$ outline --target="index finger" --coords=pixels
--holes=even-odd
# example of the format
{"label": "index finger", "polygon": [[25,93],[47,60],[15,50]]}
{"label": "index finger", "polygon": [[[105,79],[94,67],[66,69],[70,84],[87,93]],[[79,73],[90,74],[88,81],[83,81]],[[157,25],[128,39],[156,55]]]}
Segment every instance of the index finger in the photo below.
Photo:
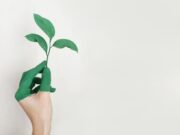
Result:
{"label": "index finger", "polygon": [[44,61],[42,62],[32,69],[32,72],[34,76],[41,72],[46,65],[47,63],[47,61]]}

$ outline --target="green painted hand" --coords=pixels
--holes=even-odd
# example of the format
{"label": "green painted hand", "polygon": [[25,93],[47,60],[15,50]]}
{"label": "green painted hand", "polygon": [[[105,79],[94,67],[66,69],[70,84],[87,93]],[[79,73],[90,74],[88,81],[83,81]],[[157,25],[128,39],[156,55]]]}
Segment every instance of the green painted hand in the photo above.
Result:
{"label": "green painted hand", "polygon": [[[54,92],[55,90],[55,88],[52,88],[51,85],[51,74],[50,69],[46,66],[47,62],[48,61],[44,61],[40,63],[40,64],[33,68],[23,73],[19,84],[19,87],[15,95],[16,100],[19,101],[27,97],[33,95],[31,94],[35,94],[40,91],[50,92]],[[39,73],[42,74],[42,77],[36,77]]]}

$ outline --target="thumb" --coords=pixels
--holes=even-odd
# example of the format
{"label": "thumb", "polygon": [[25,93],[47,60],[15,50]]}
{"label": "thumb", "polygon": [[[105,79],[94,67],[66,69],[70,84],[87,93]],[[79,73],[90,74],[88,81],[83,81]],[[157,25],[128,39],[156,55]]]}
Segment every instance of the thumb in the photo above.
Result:
{"label": "thumb", "polygon": [[43,70],[42,75],[42,80],[40,86],[40,92],[41,90],[44,91],[50,91],[51,87],[50,88],[51,82],[51,73],[49,68],[47,67],[46,66]]}

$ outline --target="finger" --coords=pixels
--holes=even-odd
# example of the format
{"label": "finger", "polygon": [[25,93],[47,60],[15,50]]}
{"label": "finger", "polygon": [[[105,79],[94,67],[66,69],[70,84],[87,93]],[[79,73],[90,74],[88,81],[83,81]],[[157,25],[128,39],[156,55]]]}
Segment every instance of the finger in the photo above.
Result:
{"label": "finger", "polygon": [[41,78],[39,77],[34,77],[34,78],[31,84],[30,89],[32,89],[36,84],[40,84],[41,82]]}
{"label": "finger", "polygon": [[50,90],[50,92],[55,92],[56,90],[56,88],[53,88],[51,85]]}
{"label": "finger", "polygon": [[32,69],[32,72],[35,77],[38,73],[42,72],[43,68],[46,66],[47,62],[48,61],[44,61],[42,62],[38,65]]}
{"label": "finger", "polygon": [[40,84],[41,82],[41,78],[39,77],[35,77],[33,80],[33,82],[37,83],[35,84]]}
{"label": "finger", "polygon": [[56,88],[53,88],[51,85],[49,90],[45,89],[41,89],[40,87],[39,92],[44,92],[42,91],[46,92],[50,92],[54,93],[56,90]]}
{"label": "finger", "polygon": [[31,90],[31,94],[34,94],[38,92],[40,88],[40,85],[37,86]]}

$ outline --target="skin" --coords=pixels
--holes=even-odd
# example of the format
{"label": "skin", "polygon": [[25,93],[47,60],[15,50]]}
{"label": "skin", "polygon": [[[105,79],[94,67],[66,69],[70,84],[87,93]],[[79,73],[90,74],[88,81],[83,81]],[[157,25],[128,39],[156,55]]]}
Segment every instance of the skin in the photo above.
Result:
{"label": "skin", "polygon": [[39,92],[36,94],[34,94],[18,102],[23,109],[27,115],[31,122],[33,131],[32,130],[32,135],[50,135],[51,126],[52,114],[52,104],[50,94],[50,92]]}

